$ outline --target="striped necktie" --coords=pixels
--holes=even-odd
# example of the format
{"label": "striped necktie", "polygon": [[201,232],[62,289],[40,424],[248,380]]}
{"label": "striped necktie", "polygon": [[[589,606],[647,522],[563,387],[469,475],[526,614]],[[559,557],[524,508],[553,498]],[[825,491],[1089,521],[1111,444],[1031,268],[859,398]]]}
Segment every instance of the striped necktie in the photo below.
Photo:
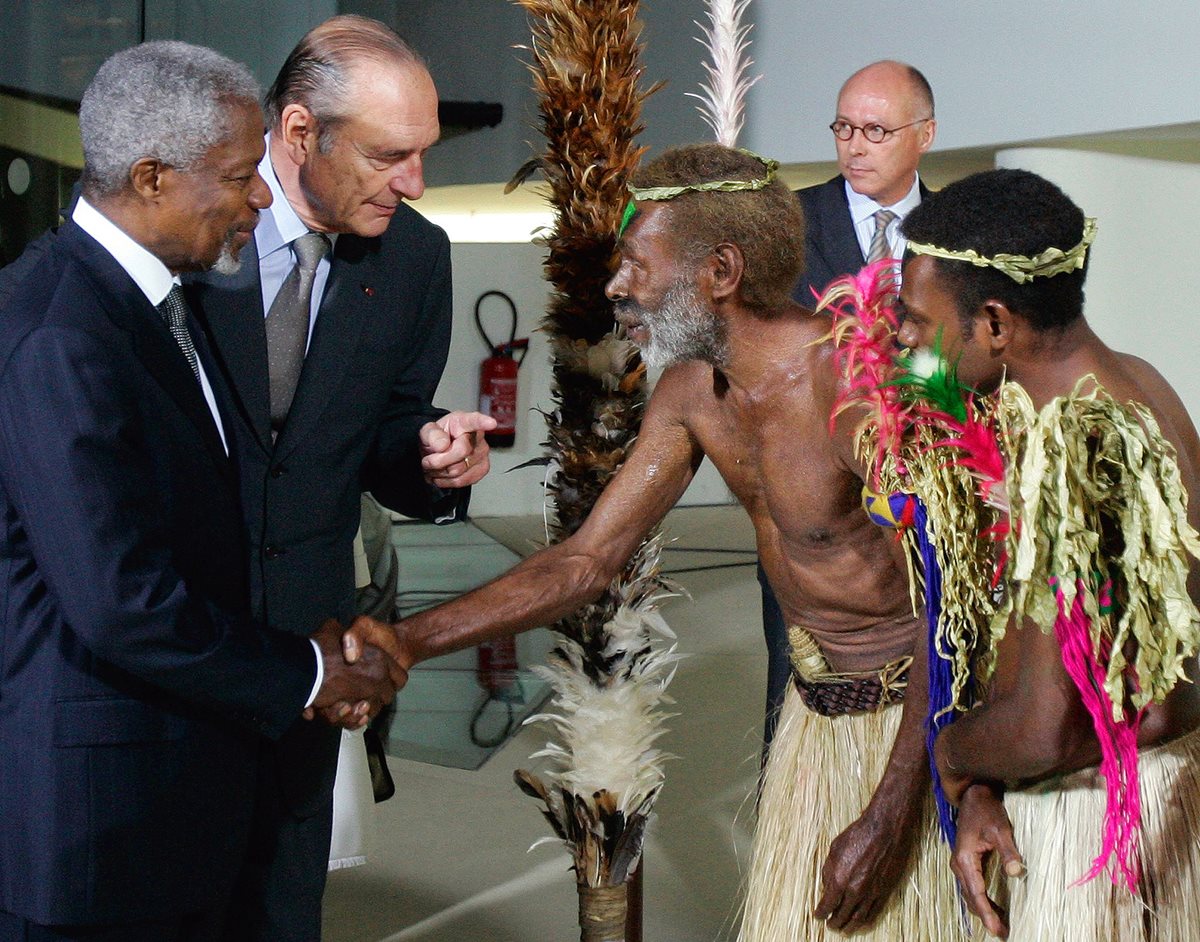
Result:
{"label": "striped necktie", "polygon": [[875,228],[869,248],[867,263],[870,264],[891,256],[891,250],[887,237],[887,227],[896,218],[896,214],[889,210],[881,209],[874,214]]}

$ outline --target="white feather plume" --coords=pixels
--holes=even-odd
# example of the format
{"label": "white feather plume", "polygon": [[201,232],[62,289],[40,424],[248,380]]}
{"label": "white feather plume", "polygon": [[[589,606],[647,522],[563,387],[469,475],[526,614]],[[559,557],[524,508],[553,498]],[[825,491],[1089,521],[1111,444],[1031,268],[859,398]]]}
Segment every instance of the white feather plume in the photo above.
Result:
{"label": "white feather plume", "polygon": [[707,8],[708,26],[696,21],[704,34],[695,40],[707,48],[712,62],[702,63],[709,79],[701,84],[702,93],[685,93],[702,101],[697,109],[714,132],[718,143],[730,147],[735,147],[743,124],[744,103],[747,92],[762,76],[748,78],[746,73],[754,61],[744,55],[750,43],[748,36],[751,26],[741,24],[742,15],[751,0],[708,0]]}
{"label": "white feather plume", "polygon": [[544,722],[553,728],[558,737],[530,758],[549,758],[554,766],[543,778],[549,785],[560,786],[584,798],[602,787],[614,796],[619,809],[629,815],[662,785],[665,754],[653,745],[665,730],[663,723],[670,715],[660,708],[672,702],[665,690],[673,679],[676,662],[682,658],[673,647],[648,649],[651,633],[662,633],[665,624],[654,611],[637,611],[623,605],[609,624],[609,651],[629,660],[621,669],[615,669],[605,685],[597,686],[583,670],[579,647],[569,639],[561,642],[547,665],[532,668],[554,688],[553,711],[530,716],[525,723]]}

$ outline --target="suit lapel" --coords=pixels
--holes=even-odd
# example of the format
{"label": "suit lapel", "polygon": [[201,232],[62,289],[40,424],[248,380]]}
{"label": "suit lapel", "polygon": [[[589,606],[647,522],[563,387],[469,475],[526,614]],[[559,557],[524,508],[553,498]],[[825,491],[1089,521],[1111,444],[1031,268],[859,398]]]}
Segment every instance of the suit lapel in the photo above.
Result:
{"label": "suit lapel", "polygon": [[240,271],[232,276],[207,275],[189,284],[187,293],[193,309],[212,338],[215,355],[229,379],[235,407],[241,419],[250,429],[261,447],[271,450],[266,339],[258,258],[253,238],[242,251]]}
{"label": "suit lapel", "polygon": [[822,224],[829,237],[829,243],[836,257],[830,259],[832,271],[856,274],[866,263],[852,221],[843,178],[839,176],[830,182],[823,194],[823,213]]}
{"label": "suit lapel", "polygon": [[328,279],[293,401],[286,422],[276,445],[276,456],[282,460],[303,439],[319,418],[348,370],[353,368],[352,356],[365,323],[370,319],[382,290],[378,267],[380,240],[359,238],[349,233],[338,236]]}
{"label": "suit lapel", "polygon": [[202,390],[185,357],[158,312],[119,264],[93,239],[73,224],[66,224],[59,235],[91,271],[103,289],[102,296],[110,321],[131,335],[134,353],[149,373],[192,423],[219,467],[228,467],[228,458]]}

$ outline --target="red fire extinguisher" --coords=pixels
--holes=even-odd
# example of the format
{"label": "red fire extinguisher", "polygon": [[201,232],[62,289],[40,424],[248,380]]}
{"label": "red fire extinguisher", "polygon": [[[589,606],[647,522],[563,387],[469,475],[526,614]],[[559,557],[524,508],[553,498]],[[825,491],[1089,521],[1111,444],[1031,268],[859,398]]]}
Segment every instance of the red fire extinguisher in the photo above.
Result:
{"label": "red fire extinguisher", "polygon": [[506,699],[503,695],[517,680],[518,658],[515,638],[510,635],[496,639],[482,642],[478,644],[476,678],[481,688],[490,696],[497,699]]}
{"label": "red fire extinguisher", "polygon": [[477,650],[476,680],[482,689],[483,695],[471,718],[469,730],[471,740],[477,747],[490,748],[500,745],[511,733],[516,721],[515,704],[524,704],[524,694],[518,676],[519,667],[515,639],[509,636],[480,643]]}
{"label": "red fire extinguisher", "polygon": [[[496,419],[498,427],[484,436],[491,447],[511,447],[515,442],[518,370],[528,349],[528,338],[516,339],[517,313],[515,305],[509,295],[497,290],[490,290],[481,295],[475,304],[475,321],[480,334],[491,355],[482,362],[480,377],[479,411]],[[483,327],[480,312],[482,302],[493,294],[508,303],[511,315],[511,326],[509,342],[494,345]],[[514,357],[518,350],[522,354],[519,360]]]}

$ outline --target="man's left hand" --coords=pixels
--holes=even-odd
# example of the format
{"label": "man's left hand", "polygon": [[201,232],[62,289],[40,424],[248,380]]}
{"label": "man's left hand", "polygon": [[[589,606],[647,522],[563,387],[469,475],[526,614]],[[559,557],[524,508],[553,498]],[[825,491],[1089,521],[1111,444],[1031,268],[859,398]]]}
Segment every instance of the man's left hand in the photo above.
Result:
{"label": "man's left hand", "polygon": [[992,854],[998,855],[1004,876],[1011,878],[1022,878],[1027,870],[1015,842],[1012,825],[1003,803],[1002,792],[998,786],[986,783],[975,783],[965,791],[960,802],[956,842],[952,857],[951,867],[961,886],[963,899],[970,911],[980,918],[988,933],[1006,940],[1009,932],[1008,915],[1004,908],[988,896],[987,865]]}
{"label": "man's left hand", "polygon": [[879,812],[869,808],[834,840],[822,869],[823,894],[814,911],[816,918],[825,919],[830,928],[846,933],[852,933],[872,924],[878,916],[900,879],[908,862],[914,835],[918,833],[919,805],[910,813],[894,808]]}
{"label": "man's left hand", "polygon": [[428,483],[443,488],[459,488],[469,486],[481,480],[490,470],[490,449],[483,434],[496,428],[496,419],[478,412],[451,412],[434,422],[426,423],[419,432],[423,471]]}

